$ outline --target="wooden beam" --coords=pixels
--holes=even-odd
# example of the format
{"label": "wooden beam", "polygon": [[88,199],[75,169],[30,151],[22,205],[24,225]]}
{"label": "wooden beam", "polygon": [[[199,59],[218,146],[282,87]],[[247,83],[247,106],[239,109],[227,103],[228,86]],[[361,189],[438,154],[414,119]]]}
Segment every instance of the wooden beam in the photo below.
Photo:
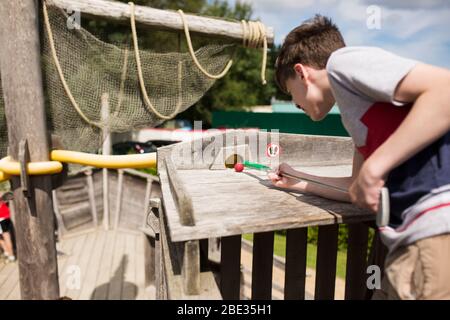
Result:
{"label": "wooden beam", "polygon": [[[84,14],[97,17],[129,23],[130,19],[130,6],[127,4],[103,0],[47,0],[48,5],[53,5],[66,10],[78,10]],[[186,14],[186,20],[192,33],[197,33],[206,35],[232,39],[242,41],[243,33],[241,23],[237,21],[233,22],[220,19]],[[135,5],[135,18],[137,23],[163,30],[170,30],[183,31],[183,25],[179,14],[174,11],[156,9],[144,6]],[[274,33],[272,27],[266,27],[266,31],[267,41],[269,46],[273,45],[274,39]]]}
{"label": "wooden beam", "polygon": [[195,226],[195,221],[193,209],[192,200],[189,194],[184,185],[180,179],[178,175],[177,170],[169,156],[164,159],[165,162],[166,170],[168,178],[171,191],[176,204],[179,215],[181,225],[186,226]]}
{"label": "wooden beam", "polygon": [[[17,161],[20,141],[26,139],[29,147],[30,161],[49,161],[48,133],[46,123],[41,66],[40,46],[37,1],[33,0],[16,0],[14,1],[2,1],[0,7],[0,65],[3,91],[8,131],[10,155]],[[31,197],[26,198],[21,190],[19,177],[13,177],[11,182],[14,193],[15,223],[21,293],[21,299],[59,299],[59,293],[58,272],[54,228],[54,217],[52,203],[52,191],[51,176],[30,176],[30,191]]]}

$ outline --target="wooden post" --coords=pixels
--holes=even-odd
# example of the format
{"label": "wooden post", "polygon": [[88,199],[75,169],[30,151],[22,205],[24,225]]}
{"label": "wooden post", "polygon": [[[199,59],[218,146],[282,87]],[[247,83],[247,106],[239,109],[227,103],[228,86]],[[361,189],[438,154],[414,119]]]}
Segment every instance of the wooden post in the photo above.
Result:
{"label": "wooden post", "polygon": [[[101,99],[101,112],[102,122],[106,123],[105,128],[103,131],[103,136],[102,155],[111,155],[111,137],[108,126],[109,118],[109,97],[108,93],[103,93]],[[108,173],[108,169],[104,168],[103,171],[103,215],[103,219],[104,229],[107,230],[109,229],[109,192]]]}
{"label": "wooden post", "polygon": [[89,170],[85,172],[88,188],[89,201],[91,209],[91,213],[93,220],[94,227],[97,228],[98,226],[98,220],[96,204],[94,186],[92,174],[93,174],[92,170]]}
{"label": "wooden post", "polygon": [[[2,84],[8,130],[10,155],[18,161],[19,142],[26,139],[29,147],[30,161],[49,161],[48,135],[46,124],[41,66],[39,30],[38,23],[38,4],[36,0],[17,0],[13,1],[2,1],[0,5],[0,60]],[[29,193],[31,197],[26,198],[20,186],[20,177],[12,177],[12,187],[14,191],[15,223],[17,247],[19,263],[19,274],[22,299],[59,299],[59,293],[58,272],[54,228],[54,217],[52,205],[52,188],[50,176],[30,176]]]}
{"label": "wooden post", "polygon": [[120,214],[122,205],[122,201],[123,181],[123,177],[124,173],[123,169],[119,169],[117,170],[118,176],[117,190],[116,197],[116,207],[115,218],[114,229],[117,230],[119,225],[120,219]]}

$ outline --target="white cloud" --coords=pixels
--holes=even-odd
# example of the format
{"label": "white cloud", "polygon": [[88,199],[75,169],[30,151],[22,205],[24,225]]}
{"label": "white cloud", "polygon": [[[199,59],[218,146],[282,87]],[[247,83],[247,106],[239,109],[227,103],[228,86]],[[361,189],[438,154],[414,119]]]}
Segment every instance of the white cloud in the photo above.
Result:
{"label": "white cloud", "polygon": [[[260,17],[266,25],[274,27],[277,43],[281,43],[287,33],[306,19],[311,18],[316,12],[329,16],[336,22],[344,36],[348,45],[370,45],[379,46],[406,56],[438,65],[449,66],[447,62],[450,51],[450,36],[448,32],[450,28],[450,0],[392,0],[388,1],[374,0],[248,0],[252,5],[256,17]],[[366,24],[368,16],[367,8],[371,5],[376,5],[380,7],[381,17],[381,30],[369,30]]]}

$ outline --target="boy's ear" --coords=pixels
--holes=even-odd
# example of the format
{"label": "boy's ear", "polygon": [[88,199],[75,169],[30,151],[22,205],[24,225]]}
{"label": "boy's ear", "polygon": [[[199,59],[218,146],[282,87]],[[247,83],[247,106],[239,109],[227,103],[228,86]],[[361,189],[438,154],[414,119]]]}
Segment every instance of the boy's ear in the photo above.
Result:
{"label": "boy's ear", "polygon": [[304,82],[307,77],[307,71],[305,67],[300,63],[298,63],[294,65],[294,70],[297,76]]}

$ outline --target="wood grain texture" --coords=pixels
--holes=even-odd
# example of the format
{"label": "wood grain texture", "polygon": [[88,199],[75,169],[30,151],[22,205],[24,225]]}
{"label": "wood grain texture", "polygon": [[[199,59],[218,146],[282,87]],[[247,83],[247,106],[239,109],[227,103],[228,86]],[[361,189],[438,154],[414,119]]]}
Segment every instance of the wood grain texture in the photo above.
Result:
{"label": "wood grain texture", "polygon": [[[121,21],[128,24],[130,20],[130,8],[127,4],[101,0],[46,0],[50,4],[65,9],[78,9],[84,14]],[[241,23],[237,21],[233,22],[220,19],[186,14],[186,20],[189,26],[189,30],[194,33],[227,38],[238,40],[242,40],[243,34]],[[183,25],[179,14],[173,11],[157,9],[135,5],[135,18],[137,23],[163,30],[170,30],[183,31]],[[273,28],[267,26],[266,31],[267,40],[269,45],[273,44],[274,38]]]}
{"label": "wood grain texture", "polygon": [[[18,160],[19,142],[26,139],[29,147],[30,161],[47,161],[49,157],[48,133],[46,123],[41,65],[40,45],[38,21],[38,12],[35,0],[18,0],[16,1],[3,1],[0,7],[0,63],[2,88],[8,129],[9,147],[9,152],[13,159]],[[54,229],[54,217],[52,203],[52,181],[50,176],[36,176],[30,178],[30,198],[25,197],[20,187],[19,178],[15,177],[11,180],[14,197],[16,236],[22,299],[59,299],[58,267],[57,262]]]}
{"label": "wood grain texture", "polygon": [[[374,220],[373,215],[350,204],[321,198],[316,196],[292,192],[275,188],[271,184],[265,173],[255,170],[248,170],[243,173],[237,173],[232,170],[222,170],[218,171],[203,169],[194,170],[178,170],[178,175],[181,181],[186,187],[191,197],[196,221],[195,226],[188,227],[181,225],[176,206],[171,196],[172,192],[168,185],[167,174],[160,172],[161,186],[164,197],[163,201],[167,209],[167,216],[171,238],[176,241],[235,235],[247,233],[289,229],[315,225],[323,225],[339,223],[348,223]],[[332,167],[326,166],[323,171],[332,171]],[[321,168],[316,166],[314,170],[319,173]],[[342,170],[341,166],[336,170]]]}

